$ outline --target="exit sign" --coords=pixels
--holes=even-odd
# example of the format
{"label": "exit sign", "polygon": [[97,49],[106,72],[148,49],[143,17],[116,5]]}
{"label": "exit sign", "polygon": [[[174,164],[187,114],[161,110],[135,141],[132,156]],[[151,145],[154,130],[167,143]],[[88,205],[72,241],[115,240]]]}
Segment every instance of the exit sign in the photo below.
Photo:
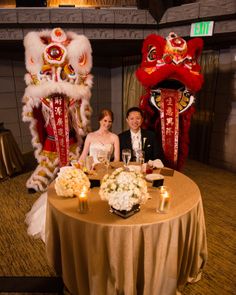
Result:
{"label": "exit sign", "polygon": [[191,30],[190,35],[191,37],[202,36],[211,36],[213,35],[213,31],[214,21],[203,21],[205,22],[192,23],[191,26]]}

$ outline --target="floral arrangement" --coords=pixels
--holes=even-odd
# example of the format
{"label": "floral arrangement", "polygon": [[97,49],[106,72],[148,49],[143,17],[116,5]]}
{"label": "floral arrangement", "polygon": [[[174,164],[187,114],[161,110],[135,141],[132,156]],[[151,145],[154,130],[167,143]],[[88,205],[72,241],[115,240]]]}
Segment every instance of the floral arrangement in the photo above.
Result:
{"label": "floral arrangement", "polygon": [[74,167],[68,166],[66,166],[61,168],[55,180],[55,188],[57,195],[65,197],[72,197],[76,195],[81,192],[82,189],[87,188],[87,190],[90,186],[90,182],[88,178],[84,172],[80,169],[78,169]]}
{"label": "floral arrangement", "polygon": [[145,180],[140,172],[132,171],[127,171],[122,168],[118,168],[110,175],[106,174],[102,180],[101,183],[99,194],[102,200],[107,200],[110,206],[115,209],[120,211],[124,210],[126,211],[130,211],[134,205],[144,203],[148,199],[149,195],[147,191],[147,185]]}

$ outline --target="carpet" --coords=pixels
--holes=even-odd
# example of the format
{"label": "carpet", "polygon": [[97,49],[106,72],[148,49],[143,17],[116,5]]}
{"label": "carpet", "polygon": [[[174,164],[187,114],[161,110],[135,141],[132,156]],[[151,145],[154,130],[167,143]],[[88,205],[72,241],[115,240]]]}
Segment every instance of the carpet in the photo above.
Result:
{"label": "carpet", "polygon": [[[207,232],[207,237],[209,257],[201,279],[197,284],[188,284],[184,290],[183,295],[228,295],[236,294],[236,288],[235,279],[236,275],[235,262],[236,245],[235,230],[236,194],[236,175],[233,173],[202,164],[198,162],[189,160],[182,172],[195,181],[199,187],[202,195]],[[44,243],[39,239],[35,239],[27,235],[25,222],[24,224],[25,215],[30,209],[35,200],[39,197],[40,193],[32,194],[28,194],[25,184],[31,172],[27,172],[0,182],[0,288],[0,292],[16,292],[16,289],[7,290],[7,278],[12,282],[15,280],[22,278],[21,290],[19,286],[17,291],[26,292],[36,292],[35,286],[41,281],[38,286],[39,294],[46,294],[46,292],[58,292],[62,289],[60,278],[57,277],[53,269],[48,265],[45,253]],[[52,289],[46,287],[48,283],[47,278],[54,288]],[[33,282],[30,287],[29,280]],[[28,284],[29,288],[25,288]]]}

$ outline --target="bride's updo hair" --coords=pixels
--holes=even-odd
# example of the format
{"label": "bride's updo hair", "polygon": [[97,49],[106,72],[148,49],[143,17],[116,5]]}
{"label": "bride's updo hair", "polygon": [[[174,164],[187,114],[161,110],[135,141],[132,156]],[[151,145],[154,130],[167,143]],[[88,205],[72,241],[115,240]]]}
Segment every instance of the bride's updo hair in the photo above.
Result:
{"label": "bride's updo hair", "polygon": [[99,123],[105,116],[109,116],[111,119],[113,123],[114,117],[114,115],[112,111],[108,109],[103,109],[102,111],[101,109],[98,119],[99,119]]}

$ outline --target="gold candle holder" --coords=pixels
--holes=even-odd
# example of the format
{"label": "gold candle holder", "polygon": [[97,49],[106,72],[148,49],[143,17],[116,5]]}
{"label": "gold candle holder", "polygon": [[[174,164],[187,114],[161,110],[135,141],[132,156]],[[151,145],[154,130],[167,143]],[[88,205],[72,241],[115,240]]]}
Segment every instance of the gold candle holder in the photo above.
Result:
{"label": "gold candle holder", "polygon": [[160,186],[160,196],[158,205],[157,210],[158,213],[168,213],[170,206],[171,196],[170,189],[168,187],[164,186]]}
{"label": "gold candle holder", "polygon": [[87,213],[89,209],[88,206],[88,197],[87,193],[88,193],[87,189],[84,187],[80,193],[78,197],[78,212],[84,214],[82,213]]}

